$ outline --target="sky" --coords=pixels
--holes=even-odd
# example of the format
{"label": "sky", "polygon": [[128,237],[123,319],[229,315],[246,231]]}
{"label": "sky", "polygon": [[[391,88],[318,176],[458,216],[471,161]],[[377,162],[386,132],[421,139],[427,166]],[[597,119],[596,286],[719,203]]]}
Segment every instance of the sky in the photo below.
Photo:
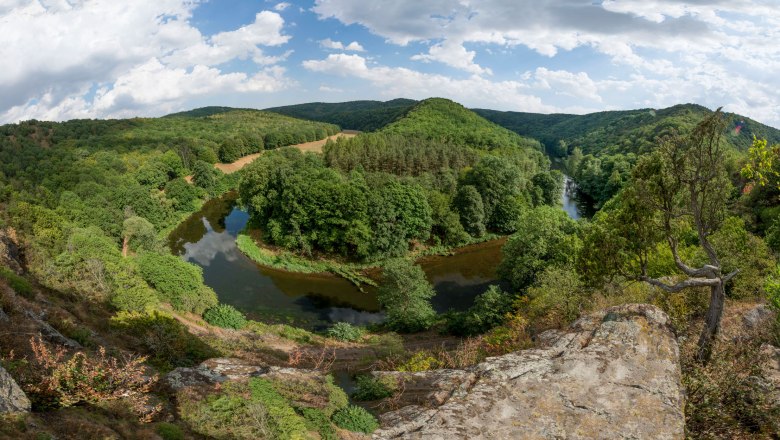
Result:
{"label": "sky", "polygon": [[446,97],[471,107],[542,113],[584,113],[607,110],[666,107],[681,103],[693,103],[737,113],[780,128],[780,0],[309,0],[305,1],[223,0],[0,0],[0,124],[30,119],[51,120],[153,116],[209,105],[260,108],[316,101],[329,102],[370,99]]}

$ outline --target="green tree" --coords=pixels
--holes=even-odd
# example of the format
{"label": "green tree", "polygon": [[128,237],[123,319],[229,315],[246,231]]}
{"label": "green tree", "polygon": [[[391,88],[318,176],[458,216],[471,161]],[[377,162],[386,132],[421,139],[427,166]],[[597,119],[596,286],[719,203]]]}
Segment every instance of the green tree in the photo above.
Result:
{"label": "green tree", "polygon": [[216,185],[216,176],[214,168],[211,164],[198,159],[193,166],[193,181],[197,186],[210,192]]}
{"label": "green tree", "polygon": [[130,250],[136,251],[143,250],[154,250],[156,246],[156,232],[154,226],[147,220],[138,216],[133,216],[124,220],[123,224],[122,239],[123,237],[122,250],[123,256],[127,256]]}
{"label": "green tree", "polygon": [[[582,261],[587,272],[617,273],[638,279],[671,293],[697,287],[708,287],[710,291],[709,305],[699,343],[698,360],[704,362],[709,360],[714,339],[719,330],[726,294],[726,285],[740,270],[733,266],[730,272],[724,274],[724,261],[713,243],[712,236],[721,226],[726,215],[726,204],[731,192],[731,186],[724,163],[724,143],[721,138],[726,124],[719,110],[707,117],[688,135],[671,135],[660,139],[654,152],[641,158],[634,170],[631,187],[625,189],[596,219],[587,236]],[[676,281],[670,282],[666,279],[652,275],[648,270],[648,264],[659,243],[666,241],[677,271]],[[693,230],[693,239],[701,249],[705,263],[697,266],[684,261],[680,245],[688,239],[686,233]]]}
{"label": "green tree", "polygon": [[475,187],[471,185],[464,185],[458,188],[458,192],[454,202],[455,207],[460,216],[460,220],[465,230],[473,236],[480,237],[485,234],[486,230],[485,223],[485,214],[481,196]]}
{"label": "green tree", "polygon": [[158,293],[162,302],[168,302],[177,310],[200,314],[211,307],[217,305],[217,298],[213,290],[203,284],[202,270],[198,266],[188,263],[173,255],[162,255],[154,253],[144,253],[139,256],[138,262],[140,271],[143,277]]}
{"label": "green tree", "polygon": [[387,317],[387,325],[394,330],[406,332],[414,332],[428,329],[432,324],[436,314],[431,305],[429,300],[436,294],[427,280],[424,273],[420,267],[402,259],[396,259],[388,262],[383,268],[383,280],[378,291],[378,300],[385,310]]}
{"label": "green tree", "polygon": [[541,206],[525,212],[518,223],[518,230],[510,237],[502,249],[503,257],[498,269],[500,275],[511,282],[513,287],[518,290],[522,290],[534,283],[538,274],[544,271],[547,267],[573,264],[581,244],[577,235],[578,225],[562,209],[545,206]]}
{"label": "green tree", "polygon": [[532,179],[533,185],[541,190],[541,198],[534,204],[538,205],[543,204],[553,206],[557,206],[560,202],[563,192],[563,176],[559,171],[555,170],[548,172],[537,173]]}

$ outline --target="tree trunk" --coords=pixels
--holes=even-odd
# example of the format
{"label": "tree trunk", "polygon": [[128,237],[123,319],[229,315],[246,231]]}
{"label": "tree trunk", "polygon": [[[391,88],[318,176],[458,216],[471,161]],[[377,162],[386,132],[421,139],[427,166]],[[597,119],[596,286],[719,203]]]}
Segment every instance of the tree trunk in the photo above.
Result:
{"label": "tree trunk", "polygon": [[705,363],[709,361],[712,353],[712,346],[719,330],[725,301],[725,291],[722,279],[721,282],[711,287],[711,296],[705,322],[705,325],[700,337],[698,344],[698,351],[697,358],[699,362]]}

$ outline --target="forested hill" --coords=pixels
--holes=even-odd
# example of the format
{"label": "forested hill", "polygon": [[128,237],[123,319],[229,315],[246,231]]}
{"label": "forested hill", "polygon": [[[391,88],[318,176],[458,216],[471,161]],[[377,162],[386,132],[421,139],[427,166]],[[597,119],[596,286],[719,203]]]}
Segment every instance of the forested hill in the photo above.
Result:
{"label": "forested hill", "polygon": [[[659,110],[648,109],[600,112],[583,115],[555,114],[541,114],[517,112],[506,112],[484,109],[473,110],[485,118],[524,136],[535,138],[542,142],[553,156],[562,156],[566,153],[556,151],[562,139],[571,147],[580,147],[584,153],[603,154],[630,153],[642,153],[648,151],[654,144],[655,139],[673,131],[686,132],[692,128],[707,115],[712,112],[708,108],[694,104],[683,104]],[[768,139],[770,144],[780,142],[780,131],[741,115],[725,113],[729,119],[727,140],[738,149],[745,150],[752,144],[753,136]]]}
{"label": "forested hill", "polygon": [[452,144],[470,146],[483,149],[491,149],[510,146],[520,146],[540,149],[541,147],[537,141],[523,137],[494,123],[489,121],[459,104],[447,99],[439,98],[430,98],[420,102],[407,112],[405,116],[380,129],[379,133],[419,137],[434,140],[442,140]]}
{"label": "forested hill", "polygon": [[298,118],[337,124],[344,129],[364,131],[374,131],[392,122],[401,117],[415,105],[417,101],[406,99],[394,99],[387,102],[366,100],[337,103],[327,103],[317,102],[270,108],[265,110]]}

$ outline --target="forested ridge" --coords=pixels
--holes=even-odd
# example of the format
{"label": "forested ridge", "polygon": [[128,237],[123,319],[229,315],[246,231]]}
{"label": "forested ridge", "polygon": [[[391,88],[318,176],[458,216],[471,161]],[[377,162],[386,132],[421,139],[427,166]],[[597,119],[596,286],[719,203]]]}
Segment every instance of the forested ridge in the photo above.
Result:
{"label": "forested ridge", "polygon": [[311,103],[269,108],[265,110],[277,113],[299,118],[331,123],[341,126],[343,129],[363,131],[374,131],[400,118],[415,105],[417,101],[401,98],[388,101],[352,101],[340,103]]}
{"label": "forested ridge", "polygon": [[480,238],[487,232],[508,233],[513,231],[518,217],[525,208],[558,202],[562,183],[560,173],[549,173],[549,163],[539,150],[539,144],[494,125],[452,101],[435,98],[421,102],[400,119],[376,132],[327,143],[320,158],[289,151],[265,155],[247,167],[242,179],[239,192],[253,219],[271,243],[308,255],[318,251],[363,260],[372,260],[405,256],[413,245],[458,245]]}

